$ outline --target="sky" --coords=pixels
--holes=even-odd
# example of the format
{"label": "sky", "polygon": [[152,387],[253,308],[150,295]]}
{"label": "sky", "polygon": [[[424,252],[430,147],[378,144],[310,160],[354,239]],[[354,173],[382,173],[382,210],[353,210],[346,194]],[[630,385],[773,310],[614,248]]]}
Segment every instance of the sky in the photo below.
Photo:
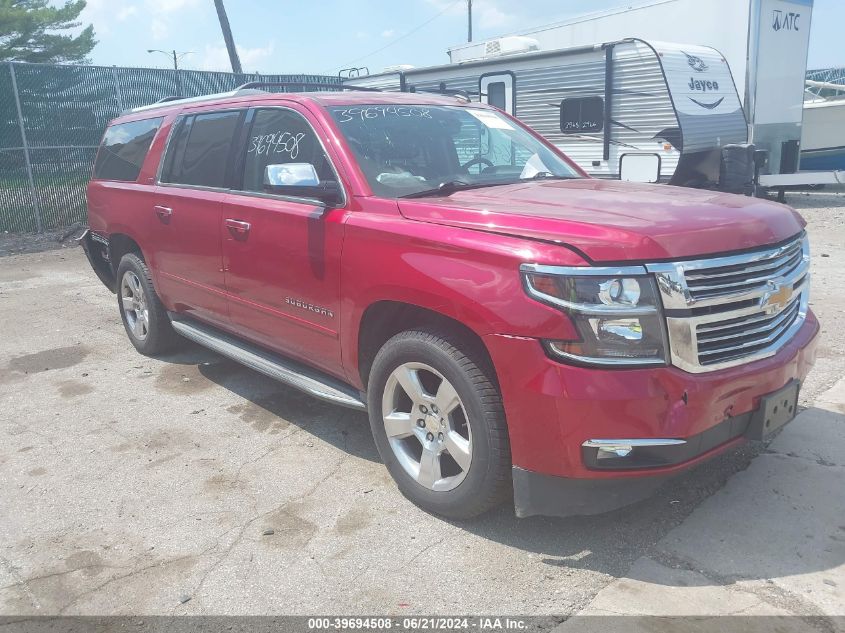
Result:
{"label": "sky", "polygon": [[[424,66],[448,63],[447,48],[466,41],[466,0],[226,0],[225,4],[245,72],[336,74],[340,68],[367,66],[372,73],[394,64]],[[213,0],[90,0],[81,18],[85,24],[93,23],[99,43],[90,56],[93,63],[100,65],[171,67],[172,61],[161,53],[148,53],[147,49],[178,50],[181,67],[208,70],[230,70]],[[520,31],[579,15],[632,4],[632,0],[473,0],[474,40]],[[845,66],[845,48],[840,31],[845,21],[845,3],[841,0],[815,0],[808,68]]]}

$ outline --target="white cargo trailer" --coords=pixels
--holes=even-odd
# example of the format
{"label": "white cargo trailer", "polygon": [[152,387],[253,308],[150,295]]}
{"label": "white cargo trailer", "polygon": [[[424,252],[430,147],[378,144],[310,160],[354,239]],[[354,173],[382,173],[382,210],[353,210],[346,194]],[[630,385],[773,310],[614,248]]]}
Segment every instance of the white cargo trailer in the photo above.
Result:
{"label": "white cargo trailer", "polygon": [[721,149],[726,144],[747,142],[747,125],[729,66],[719,51],[709,47],[632,39],[551,51],[531,51],[531,41],[519,38],[497,39],[495,53],[456,64],[416,69],[405,68],[375,75],[358,76],[347,79],[353,85],[390,90],[440,92],[460,92],[497,106],[521,119],[567,153],[588,172],[596,176],[670,182],[695,186],[719,181]]}

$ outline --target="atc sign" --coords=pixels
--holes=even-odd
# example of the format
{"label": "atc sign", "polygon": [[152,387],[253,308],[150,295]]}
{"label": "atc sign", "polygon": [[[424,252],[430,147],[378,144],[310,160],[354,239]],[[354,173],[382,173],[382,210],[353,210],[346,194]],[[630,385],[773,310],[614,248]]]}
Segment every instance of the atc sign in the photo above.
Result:
{"label": "atc sign", "polygon": [[786,12],[779,10],[773,10],[772,26],[773,30],[777,32],[782,30],[793,31],[799,31],[799,21],[801,17],[801,13],[790,12]]}

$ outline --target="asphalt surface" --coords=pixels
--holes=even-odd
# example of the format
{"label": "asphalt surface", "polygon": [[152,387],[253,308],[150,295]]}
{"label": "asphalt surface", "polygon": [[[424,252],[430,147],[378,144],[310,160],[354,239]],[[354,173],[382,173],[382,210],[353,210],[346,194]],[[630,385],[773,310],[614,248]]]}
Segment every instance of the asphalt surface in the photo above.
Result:
{"label": "asphalt surface", "polygon": [[[365,415],[318,402],[189,343],[176,355],[154,360],[138,355],[125,337],[114,297],[96,280],[79,248],[0,258],[0,456],[0,615],[43,614],[431,614],[480,613],[550,615],[549,626],[587,607],[601,590],[622,578],[707,499],[767,448],[757,443],[718,458],[673,481],[652,498],[627,509],[592,518],[517,520],[506,506],[472,523],[449,523],[418,510],[399,494],[378,458]],[[826,193],[789,198],[806,215],[813,244],[814,306],[824,326],[818,364],[802,390],[802,405],[810,406],[844,374],[842,318],[845,308],[841,269],[845,255],[845,197]],[[730,543],[724,543],[724,559],[730,561]]]}

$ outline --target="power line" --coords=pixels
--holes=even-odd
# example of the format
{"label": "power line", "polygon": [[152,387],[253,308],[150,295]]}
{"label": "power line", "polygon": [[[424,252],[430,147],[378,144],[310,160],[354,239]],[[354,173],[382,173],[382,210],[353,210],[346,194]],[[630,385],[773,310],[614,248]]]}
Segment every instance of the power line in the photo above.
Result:
{"label": "power line", "polygon": [[420,30],[444,14],[458,4],[466,0],[455,0],[442,10],[430,18],[404,34],[385,45],[367,54],[350,61],[342,66],[351,66],[358,62],[373,56],[381,52],[412,35]]}

